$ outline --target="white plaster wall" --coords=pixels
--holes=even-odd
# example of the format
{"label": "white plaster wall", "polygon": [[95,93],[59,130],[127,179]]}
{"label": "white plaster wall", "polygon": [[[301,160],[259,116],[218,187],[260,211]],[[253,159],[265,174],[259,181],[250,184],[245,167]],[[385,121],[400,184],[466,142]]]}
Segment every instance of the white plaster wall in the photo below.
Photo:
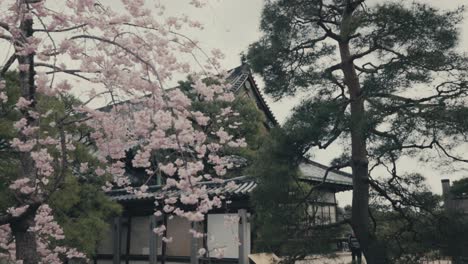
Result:
{"label": "white plaster wall", "polygon": [[166,252],[168,256],[190,256],[191,248],[191,240],[192,236],[189,232],[191,225],[187,219],[176,216],[172,217],[174,218],[168,220],[167,229],[167,237],[173,239],[173,241],[167,244],[167,252]]}
{"label": "white plaster wall", "polygon": [[143,217],[132,217],[131,224],[132,225],[131,230],[130,254],[134,254],[149,255],[149,247],[150,225],[149,216],[145,216]]}
{"label": "white plaster wall", "polygon": [[216,248],[224,248],[224,258],[239,258],[238,229],[238,223],[234,224],[225,224],[225,216],[237,216],[237,214],[209,214],[207,218],[208,231],[208,235],[207,246],[211,256],[213,257],[212,250]]}

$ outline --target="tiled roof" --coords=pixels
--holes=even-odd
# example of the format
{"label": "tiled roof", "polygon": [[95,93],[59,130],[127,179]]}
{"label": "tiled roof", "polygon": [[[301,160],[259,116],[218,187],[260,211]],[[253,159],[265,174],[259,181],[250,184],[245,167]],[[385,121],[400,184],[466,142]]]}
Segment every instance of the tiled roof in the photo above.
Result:
{"label": "tiled roof", "polygon": [[[225,180],[221,183],[215,182],[208,182],[198,183],[205,185],[209,194],[216,195],[221,194],[225,196],[246,196],[256,188],[257,184],[253,178],[244,176],[234,178]],[[142,200],[152,200],[157,196],[166,197],[178,197],[181,195],[181,191],[176,189],[163,190],[161,186],[157,185],[149,186],[148,192],[138,195],[130,193],[123,189],[113,190],[107,193],[111,198],[112,200],[121,202],[125,201]],[[321,183],[328,167],[312,161],[307,160],[299,165],[302,180],[310,181],[316,183]],[[339,185],[343,188],[339,190],[350,190],[352,187],[352,178],[350,174],[336,170],[331,170],[328,174],[325,183]],[[230,187],[227,183],[232,182],[236,183],[236,187]]]}
{"label": "tiled roof", "polygon": [[[199,183],[206,186],[208,193],[214,195],[221,194],[228,197],[237,196],[244,196],[250,194],[257,185],[254,179],[244,176],[224,180],[222,183],[209,182]],[[153,185],[155,186],[150,186],[147,192],[143,194],[138,195],[131,193],[129,193],[125,190],[121,189],[117,190],[113,190],[107,193],[112,200],[121,202],[125,201],[140,200],[152,200],[156,198],[154,197],[161,196],[166,198],[169,197],[178,197],[181,195],[181,191],[176,189],[163,190],[161,186]],[[235,187],[230,187],[229,182],[237,183]]]}
{"label": "tiled roof", "polygon": [[252,90],[258,101],[262,109],[273,124],[275,126],[279,126],[279,123],[270,108],[263,96],[262,92],[260,91],[256,82],[251,73],[249,66],[247,64],[243,64],[229,71],[228,70],[229,74],[228,81],[232,84],[231,91],[235,93],[238,92],[242,85],[250,79],[252,86]]}
{"label": "tiled roof", "polygon": [[[328,167],[319,163],[310,160],[306,160],[298,166],[301,173],[301,179],[316,182],[322,182],[328,168]],[[352,187],[352,176],[348,173],[337,170],[330,170],[326,178],[325,182],[327,183],[338,184],[346,186]]]}

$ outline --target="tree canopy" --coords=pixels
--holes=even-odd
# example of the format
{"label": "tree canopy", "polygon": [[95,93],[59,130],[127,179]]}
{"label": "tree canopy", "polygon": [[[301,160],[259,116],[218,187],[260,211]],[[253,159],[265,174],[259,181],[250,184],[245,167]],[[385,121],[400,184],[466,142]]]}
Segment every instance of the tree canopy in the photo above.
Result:
{"label": "tree canopy", "polygon": [[312,254],[324,254],[333,252],[335,240],[344,229],[338,224],[328,222],[320,217],[317,209],[322,193],[318,186],[314,186],[309,183],[303,182],[300,178],[301,174],[297,166],[305,159],[304,154],[296,140],[295,136],[287,134],[282,128],[274,128],[266,138],[263,145],[258,151],[253,166],[248,169],[248,173],[256,178],[258,185],[253,193],[252,204],[255,213],[254,218],[254,243],[256,252],[273,252],[283,257],[284,263],[294,263]]}
{"label": "tree canopy", "polygon": [[352,167],[354,184],[351,223],[369,263],[387,263],[387,256],[378,237],[374,234],[369,213],[369,193],[371,189],[387,199],[397,212],[402,205],[387,195],[386,183],[398,185],[405,173],[398,165],[401,158],[432,155],[430,161],[467,162],[456,147],[467,141],[467,133],[468,61],[464,53],[460,52],[460,24],[463,20],[463,8],[445,11],[420,2],[396,2],[374,3],[363,0],[275,0],[266,2],[262,13],[261,28],[263,34],[260,40],[250,46],[247,57],[254,70],[262,75],[265,81],[265,91],[276,99],[300,94],[305,95],[287,123],[286,128],[295,131],[306,148],[326,148],[339,142],[350,142],[344,144],[344,152],[335,160],[342,166]]}
{"label": "tree canopy", "polygon": [[[207,101],[231,102],[234,98],[219,61],[224,56],[218,48],[206,53],[196,42],[183,33],[185,29],[198,30],[202,24],[186,16],[172,16],[165,14],[165,7],[159,4],[149,6],[142,1],[122,1],[116,10],[97,1],[68,1],[58,4],[48,1],[26,0],[3,0],[0,6],[0,42],[12,49],[5,49],[7,58],[0,69],[0,108],[9,105],[15,109],[14,122],[8,122],[1,128],[13,138],[8,142],[18,161],[18,169],[10,174],[7,184],[15,200],[14,205],[0,213],[0,246],[11,250],[0,257],[25,264],[56,263],[86,256],[75,249],[62,246],[54,242],[64,239],[63,230],[52,215],[51,203],[55,193],[77,185],[70,177],[77,170],[96,182],[104,182],[103,189],[121,188],[138,195],[146,192],[151,179],[165,177],[164,187],[180,189],[183,196],[164,200],[164,213],[177,215],[193,222],[203,221],[207,212],[222,205],[222,195],[211,195],[197,182],[222,178],[233,165],[225,149],[243,148],[246,140],[230,134],[221,126],[210,134],[205,128],[211,123],[236,126],[235,122],[228,122],[238,114],[223,108],[214,117],[193,108],[192,99],[179,89],[167,89],[177,76],[192,76],[194,82],[193,89],[197,96]],[[56,208],[73,211],[78,207],[89,212],[95,206],[85,203],[74,203],[75,195],[86,196],[95,191],[83,188],[79,194],[70,191],[70,200],[57,201]],[[19,72],[12,97],[5,90],[5,76],[14,66]],[[140,178],[139,185],[134,186],[126,170],[129,163],[141,173],[133,175]],[[93,163],[82,150],[82,144],[93,146]],[[194,0],[186,4],[202,8],[203,1]],[[217,83],[207,84],[202,82],[206,78],[219,79]],[[183,210],[176,207],[181,204],[188,205],[194,210]],[[105,103],[107,107],[96,109],[89,105]],[[154,228],[162,236],[165,225]],[[73,99],[75,94],[81,94],[79,103]]]}
{"label": "tree canopy", "polygon": [[[54,217],[64,230],[65,239],[59,243],[76,248],[90,257],[94,254],[97,244],[101,240],[108,225],[107,223],[110,217],[120,212],[120,206],[116,203],[109,200],[100,189],[105,180],[93,177],[88,173],[80,171],[80,163],[86,163],[90,166],[100,163],[92,156],[93,147],[84,143],[76,146],[75,150],[70,154],[70,158],[74,160],[73,169],[68,172],[63,183],[60,183],[57,191],[51,195],[49,203],[54,213]],[[18,72],[8,72],[5,76],[6,86],[4,90],[11,100],[5,104],[0,104],[3,110],[0,115],[0,142],[3,142],[0,152],[0,210],[5,211],[16,204],[13,190],[8,187],[14,181],[19,169],[19,156],[10,145],[10,141],[14,138],[15,132],[13,124],[20,115],[13,102],[17,101],[20,96],[18,92]],[[72,107],[67,104],[79,104],[78,100],[71,97],[69,100],[62,100],[44,95],[38,106],[44,112],[53,111],[58,115],[64,115],[67,108]],[[88,133],[83,126],[80,130],[70,126],[67,131],[78,138]],[[50,136],[56,135],[58,131],[55,127],[43,126]]]}

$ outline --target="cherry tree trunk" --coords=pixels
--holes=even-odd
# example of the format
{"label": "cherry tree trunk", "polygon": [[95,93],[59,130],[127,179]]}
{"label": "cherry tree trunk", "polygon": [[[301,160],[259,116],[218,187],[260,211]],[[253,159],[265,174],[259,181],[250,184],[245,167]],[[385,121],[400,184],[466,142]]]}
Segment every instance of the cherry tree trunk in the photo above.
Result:
{"label": "cherry tree trunk", "polygon": [[24,264],[37,264],[39,261],[39,257],[37,252],[36,237],[34,232],[27,231],[29,228],[34,225],[34,215],[31,214],[20,220],[11,224],[12,233],[15,238],[16,252],[16,260],[22,260]]}
{"label": "cherry tree trunk", "polygon": [[[16,251],[16,256],[17,260],[22,260],[24,264],[35,264],[39,262],[39,256],[37,250],[36,237],[35,233],[28,230],[35,225],[34,219],[36,214],[36,210],[32,210],[11,224],[12,233],[15,239]],[[28,70],[20,71],[19,77],[21,96],[26,99],[32,101],[31,108],[35,107],[36,91],[34,77],[35,73],[34,68],[34,54],[29,54],[31,55],[18,56],[18,63],[24,65],[29,65]],[[29,178],[31,183],[36,181],[36,171],[34,162],[29,152],[20,152],[20,166],[18,172],[19,173],[18,178]],[[20,26],[22,36],[31,37],[33,34],[33,24],[32,19],[23,19]],[[31,117],[27,111],[23,111],[23,115],[28,121],[28,125],[36,126],[37,121]],[[19,138],[23,140],[27,140],[25,136],[20,133]],[[23,1],[19,0],[19,3]]]}

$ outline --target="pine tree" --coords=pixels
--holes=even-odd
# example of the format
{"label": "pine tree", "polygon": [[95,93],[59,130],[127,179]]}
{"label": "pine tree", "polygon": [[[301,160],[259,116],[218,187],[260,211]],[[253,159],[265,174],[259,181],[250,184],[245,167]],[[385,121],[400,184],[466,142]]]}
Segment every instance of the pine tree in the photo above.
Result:
{"label": "pine tree", "polygon": [[250,46],[247,57],[254,70],[262,75],[266,84],[265,91],[277,99],[306,92],[307,96],[296,108],[287,126],[292,130],[299,131],[305,146],[324,149],[334,143],[347,141],[344,152],[337,161],[341,161],[340,166],[352,167],[353,179],[353,194],[351,224],[360,243],[368,263],[389,263],[384,244],[374,233],[369,212],[369,194],[371,189],[389,200],[395,210],[402,206],[389,196],[382,183],[372,174],[376,167],[388,166],[389,177],[385,180],[397,186],[403,176],[397,168],[398,160],[403,157],[412,157],[435,149],[444,157],[436,160],[445,161],[467,162],[466,158],[457,156],[456,146],[465,142],[468,128],[466,100],[468,95],[467,78],[468,63],[466,56],[459,52],[459,27],[462,20],[463,8],[444,12],[421,2],[372,4],[365,0],[276,0],[266,2],[263,10],[261,24],[262,38]]}
{"label": "pine tree", "polygon": [[[99,163],[92,154],[93,148],[83,140],[69,156],[74,161],[72,165],[73,169],[66,174],[64,182],[58,183],[57,189],[50,197],[50,205],[59,224],[63,227],[65,239],[58,243],[76,248],[90,257],[95,254],[98,242],[103,238],[110,217],[119,213],[121,209],[117,203],[110,200],[101,190],[104,180],[94,177],[89,172],[80,172],[80,163],[86,163],[90,166]],[[6,85],[5,90],[8,97],[13,98],[9,103],[1,105],[3,111],[0,111],[0,210],[4,211],[15,204],[14,192],[9,187],[18,171],[20,162],[17,152],[13,150],[9,143],[14,138],[15,132],[12,125],[20,114],[13,103],[20,96],[18,90],[18,72],[7,72],[5,76]],[[62,114],[75,103],[78,103],[77,99],[71,97],[67,100],[62,101],[55,98],[42,95],[41,104],[37,107],[45,111],[50,110]],[[73,127],[67,127],[66,131],[78,137],[87,135],[89,131],[82,127],[76,131]],[[59,132],[56,128],[43,126],[45,130],[52,136]]]}

